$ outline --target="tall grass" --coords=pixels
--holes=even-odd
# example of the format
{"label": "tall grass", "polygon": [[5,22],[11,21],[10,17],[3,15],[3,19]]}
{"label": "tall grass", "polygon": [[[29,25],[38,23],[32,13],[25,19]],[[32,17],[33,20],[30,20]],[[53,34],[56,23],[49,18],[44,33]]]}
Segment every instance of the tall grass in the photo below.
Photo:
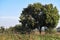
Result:
{"label": "tall grass", "polygon": [[8,34],[0,34],[0,40],[60,40],[60,34],[48,34],[42,35],[30,34],[20,34],[8,33],[10,34],[6,33]]}

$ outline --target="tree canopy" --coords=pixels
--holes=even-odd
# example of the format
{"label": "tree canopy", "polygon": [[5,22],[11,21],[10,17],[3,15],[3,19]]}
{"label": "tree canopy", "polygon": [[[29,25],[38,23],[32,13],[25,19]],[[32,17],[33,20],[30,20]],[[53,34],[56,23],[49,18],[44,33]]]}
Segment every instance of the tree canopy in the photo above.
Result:
{"label": "tree canopy", "polygon": [[38,28],[40,31],[41,33],[41,28],[42,26],[46,26],[48,28],[53,28],[57,26],[59,18],[58,10],[57,10],[56,6],[53,6],[53,4],[49,4],[43,5],[40,3],[35,3],[33,4],[29,4],[27,8],[24,8],[22,12],[20,17],[18,18],[20,18],[19,22],[22,23],[22,27],[24,28],[28,28],[26,29],[30,28],[32,30],[36,28]]}

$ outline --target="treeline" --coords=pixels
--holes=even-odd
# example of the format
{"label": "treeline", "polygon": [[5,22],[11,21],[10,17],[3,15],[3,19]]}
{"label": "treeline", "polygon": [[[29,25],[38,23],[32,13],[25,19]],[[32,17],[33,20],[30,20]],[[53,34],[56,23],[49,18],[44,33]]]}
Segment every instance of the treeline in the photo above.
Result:
{"label": "treeline", "polygon": [[24,29],[21,24],[17,24],[17,25],[9,27],[10,28],[4,28],[4,26],[0,26],[0,33],[20,33],[24,34],[28,32],[29,34],[31,31],[31,29],[27,28],[24,27]]}

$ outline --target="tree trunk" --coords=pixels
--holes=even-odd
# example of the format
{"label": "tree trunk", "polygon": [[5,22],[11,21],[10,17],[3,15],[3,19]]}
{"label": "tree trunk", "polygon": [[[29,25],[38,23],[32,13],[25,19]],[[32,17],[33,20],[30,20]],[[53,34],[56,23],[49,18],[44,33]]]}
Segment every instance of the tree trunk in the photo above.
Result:
{"label": "tree trunk", "polygon": [[40,27],[40,35],[41,33],[41,28],[43,27]]}
{"label": "tree trunk", "polygon": [[41,35],[41,27],[38,27],[38,29]]}

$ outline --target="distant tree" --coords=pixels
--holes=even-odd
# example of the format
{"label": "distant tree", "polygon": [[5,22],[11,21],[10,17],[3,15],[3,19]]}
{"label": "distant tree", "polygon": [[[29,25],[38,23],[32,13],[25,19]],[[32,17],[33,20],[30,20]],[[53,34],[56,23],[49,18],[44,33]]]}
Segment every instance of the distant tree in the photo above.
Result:
{"label": "distant tree", "polygon": [[23,30],[24,28],[28,28],[32,30],[36,28],[38,28],[41,34],[41,30],[42,26],[46,26],[46,27],[50,29],[48,30],[52,30],[52,28],[56,27],[59,19],[59,16],[58,11],[56,7],[52,7],[54,6],[52,4],[44,5],[43,5],[39,3],[33,3],[35,4],[30,4],[27,8],[23,8],[25,9],[23,10],[20,17],[18,18],[20,18],[19,22],[22,23]]}
{"label": "distant tree", "polygon": [[22,25],[20,24],[15,25],[13,28],[15,33],[16,32],[22,32]]}
{"label": "distant tree", "polygon": [[6,30],[5,29],[2,25],[0,28],[0,33],[2,33]]}
{"label": "distant tree", "polygon": [[[22,27],[22,25],[20,24],[18,24],[13,27],[14,31],[14,32],[19,33],[25,33],[30,30],[30,29],[26,27]],[[28,30],[27,31],[27,29],[28,29]]]}

